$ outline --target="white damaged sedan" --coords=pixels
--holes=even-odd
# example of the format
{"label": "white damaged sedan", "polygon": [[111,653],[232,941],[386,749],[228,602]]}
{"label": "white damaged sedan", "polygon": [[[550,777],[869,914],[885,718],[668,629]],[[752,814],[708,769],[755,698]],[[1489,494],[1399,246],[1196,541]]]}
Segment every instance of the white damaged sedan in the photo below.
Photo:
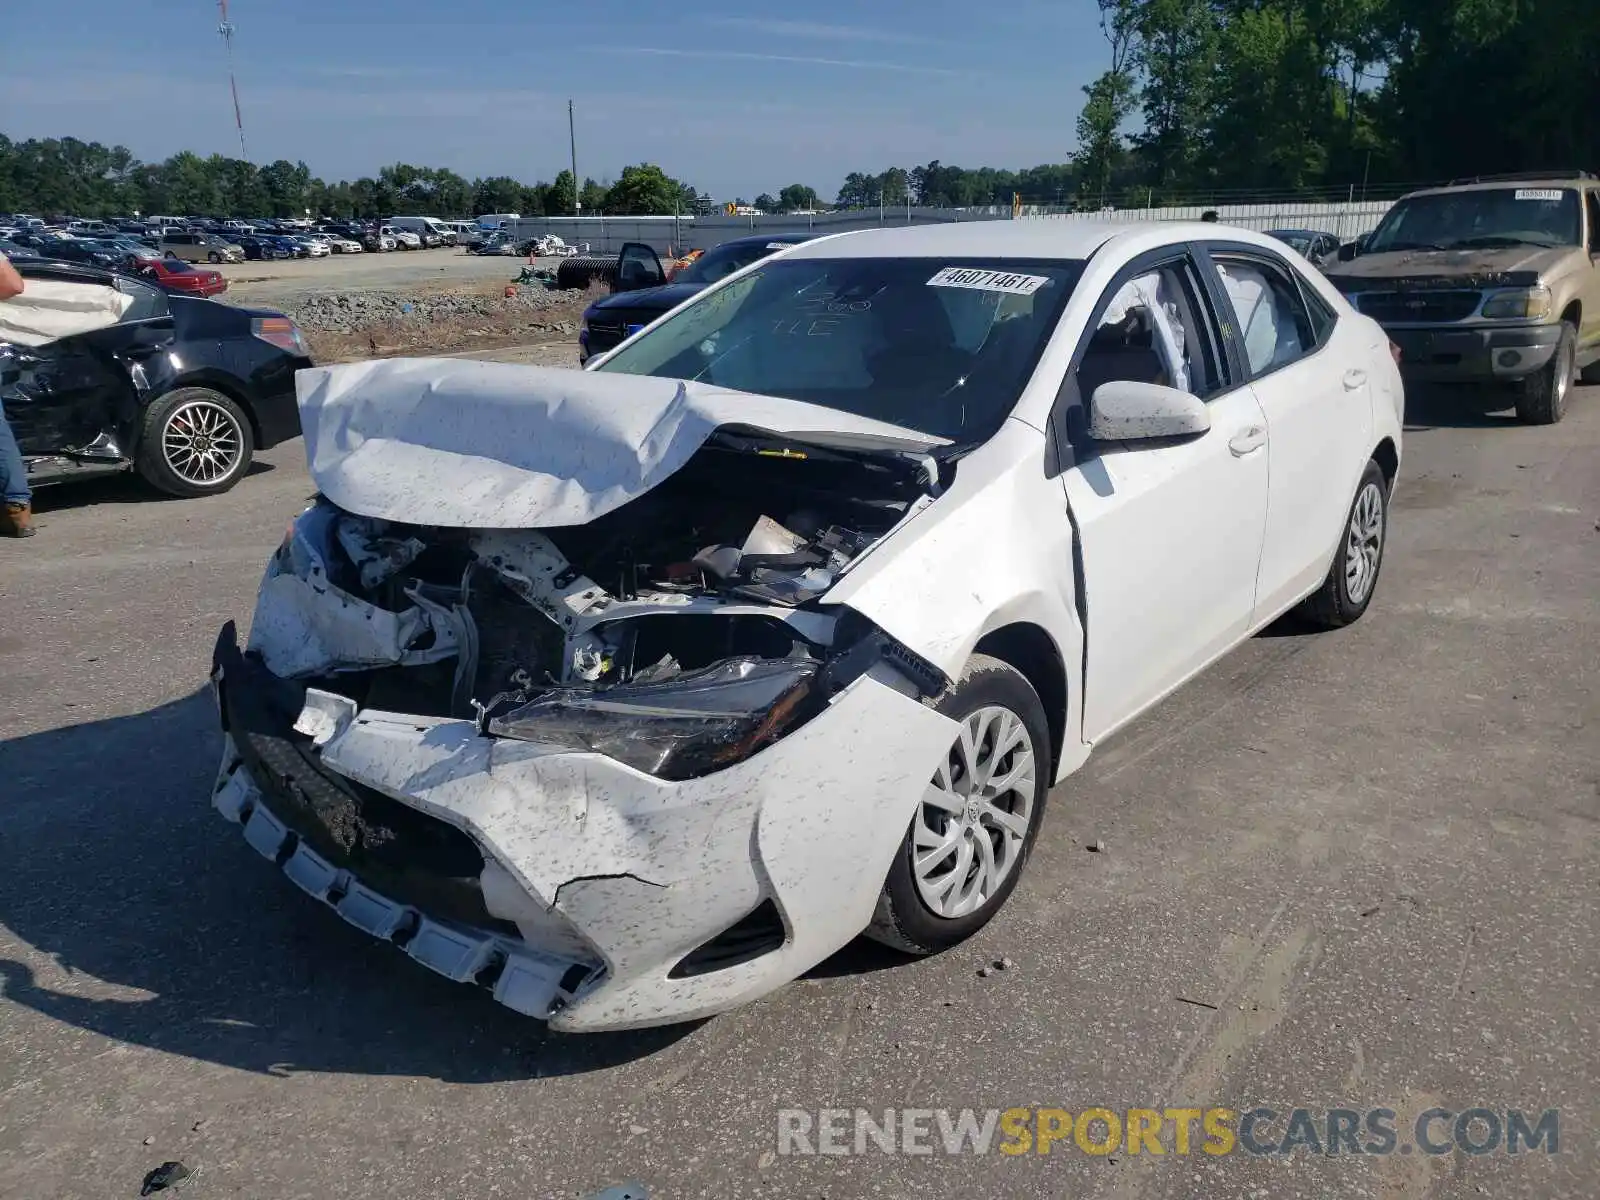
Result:
{"label": "white damaged sedan", "polygon": [[662,317],[580,372],[454,360],[397,360],[301,371],[299,403],[317,499],[297,518],[266,571],[246,646],[229,623],[219,638],[212,673],[227,737],[213,804],[303,890],[425,965],[565,1030],[602,1030],[683,1021],[723,1011],[780,987],[863,933],[915,954],[941,951],[976,932],[1001,908],[1025,868],[1051,786],[1082,765],[1094,745],[1291,607],[1325,628],[1355,621],[1374,596],[1401,447],[1402,385],[1388,338],[1303,262],[1267,237],[1219,226],[1014,221],[872,231],[812,240],[744,269]]}

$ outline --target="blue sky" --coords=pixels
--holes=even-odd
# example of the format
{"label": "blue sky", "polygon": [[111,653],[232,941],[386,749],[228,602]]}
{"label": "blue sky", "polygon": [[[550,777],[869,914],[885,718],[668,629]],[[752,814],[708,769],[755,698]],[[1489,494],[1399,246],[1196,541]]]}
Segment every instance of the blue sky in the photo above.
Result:
{"label": "blue sky", "polygon": [[[1022,0],[986,5],[969,0],[879,0],[875,3],[739,4],[731,0],[446,0],[229,0],[249,157],[302,159],[324,179],[353,178],[395,161],[449,167],[467,175],[509,174],[525,180],[549,179],[568,162],[566,101],[576,102],[579,174],[613,179],[624,165],[648,160],[724,200],[804,182],[831,198],[845,172],[939,160],[966,166],[1022,166],[1067,159],[1083,86],[1103,68],[1107,57],[1093,0]],[[160,159],[180,149],[238,154],[216,5],[200,0],[5,0],[8,53],[0,77],[0,131],[14,138],[70,135],[127,146],[143,160]]]}

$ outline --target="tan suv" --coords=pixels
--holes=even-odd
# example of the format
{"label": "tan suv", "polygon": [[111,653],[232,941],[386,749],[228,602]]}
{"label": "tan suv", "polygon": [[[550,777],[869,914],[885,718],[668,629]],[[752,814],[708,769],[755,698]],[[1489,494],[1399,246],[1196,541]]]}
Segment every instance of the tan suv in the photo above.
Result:
{"label": "tan suv", "polygon": [[228,242],[217,236],[201,232],[167,232],[158,242],[158,248],[164,257],[181,259],[190,262],[206,261],[213,264],[245,261],[242,247]]}
{"label": "tan suv", "polygon": [[1408,194],[1394,205],[1363,244],[1344,246],[1325,272],[1358,309],[1379,322],[1402,352],[1401,368],[1409,381],[1508,385],[1520,419],[1533,424],[1550,424],[1561,419],[1575,376],[1600,383],[1600,180],[1590,173],[1573,171],[1484,177]]}

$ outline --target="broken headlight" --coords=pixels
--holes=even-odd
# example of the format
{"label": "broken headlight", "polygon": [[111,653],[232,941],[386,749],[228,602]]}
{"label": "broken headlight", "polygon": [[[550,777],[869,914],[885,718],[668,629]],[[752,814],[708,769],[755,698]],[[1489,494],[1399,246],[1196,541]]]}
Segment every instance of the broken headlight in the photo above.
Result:
{"label": "broken headlight", "polygon": [[605,755],[641,771],[670,781],[694,778],[736,763],[776,740],[801,719],[817,673],[817,663],[808,660],[735,658],[658,682],[628,683],[597,691],[591,688],[556,688],[487,721],[487,731],[493,735]]}

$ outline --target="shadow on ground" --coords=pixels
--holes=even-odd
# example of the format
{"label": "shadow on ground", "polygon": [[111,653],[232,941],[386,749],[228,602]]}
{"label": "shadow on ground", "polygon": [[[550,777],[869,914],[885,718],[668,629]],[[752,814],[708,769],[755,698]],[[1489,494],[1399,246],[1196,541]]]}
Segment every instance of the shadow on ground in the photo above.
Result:
{"label": "shadow on ground", "polygon": [[[6,779],[0,829],[0,926],[38,953],[20,962],[14,950],[0,951],[0,1008],[14,1004],[112,1039],[259,1073],[334,1072],[433,1077],[461,1083],[590,1072],[649,1056],[685,1036],[694,1025],[607,1035],[563,1036],[499,1006],[485,993],[435,977],[392,948],[351,929],[296,891],[211,810],[208,799],[220,743],[210,694],[205,689],[151,711],[0,742],[0,778]],[[66,975],[47,967],[39,977],[40,957],[49,957]]]}
{"label": "shadow on ground", "polygon": [[[41,486],[34,492],[33,506],[36,513],[43,514],[103,504],[160,503],[177,502],[185,499],[161,492],[145,482],[132,470],[95,478]],[[258,458],[253,461],[241,481],[274,471],[274,465]]]}
{"label": "shadow on ground", "polygon": [[1520,425],[1514,410],[1515,397],[1508,389],[1470,386],[1414,385],[1407,388],[1403,430],[1408,433],[1421,432],[1435,428],[1497,428]]}

